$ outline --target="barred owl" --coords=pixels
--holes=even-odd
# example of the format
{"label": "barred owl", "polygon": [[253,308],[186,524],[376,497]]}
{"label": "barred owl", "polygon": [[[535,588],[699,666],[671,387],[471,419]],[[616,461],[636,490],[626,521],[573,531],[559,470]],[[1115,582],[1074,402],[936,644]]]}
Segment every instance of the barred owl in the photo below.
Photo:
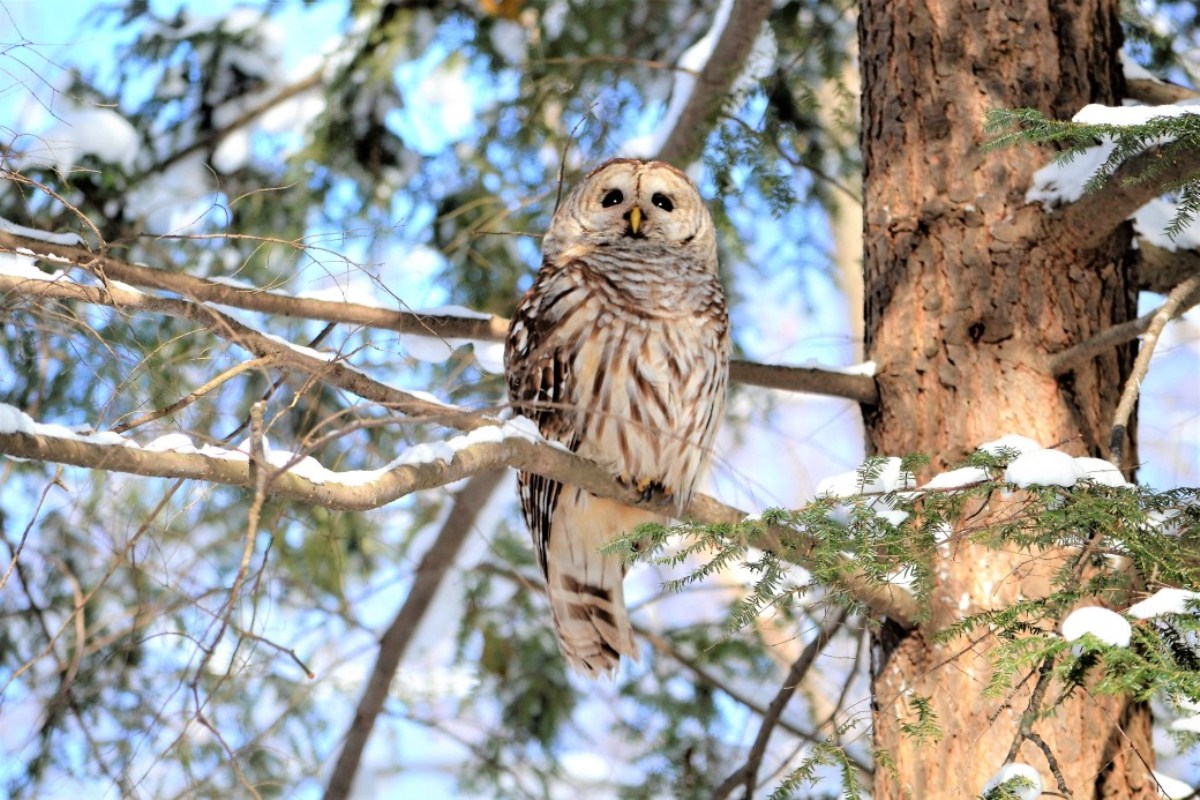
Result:
{"label": "barred owl", "polygon": [[[544,436],[601,465],[645,496],[664,495],[682,510],[708,461],[725,402],[730,344],[724,294],[719,279],[714,223],[693,183],[680,171],[662,162],[615,159],[598,166],[570,192],[554,216],[543,243],[543,263],[534,284],[521,301],[507,335],[505,359],[509,396],[518,413],[533,418]],[[601,554],[601,547],[618,535],[647,522],[666,522],[662,516],[593,495],[535,474],[519,474],[520,500],[546,586],[561,650],[572,667],[592,677],[615,672],[621,655],[639,658],[623,598],[624,566],[619,556]]]}

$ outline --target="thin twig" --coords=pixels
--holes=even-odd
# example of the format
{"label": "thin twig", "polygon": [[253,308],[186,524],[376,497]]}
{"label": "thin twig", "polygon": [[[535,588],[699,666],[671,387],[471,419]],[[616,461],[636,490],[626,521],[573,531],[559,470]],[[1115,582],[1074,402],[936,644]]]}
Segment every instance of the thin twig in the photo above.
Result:
{"label": "thin twig", "polygon": [[1047,743],[1036,732],[1030,731],[1025,734],[1025,738],[1040,748],[1044,754],[1050,770],[1056,779],[1057,786],[1062,796],[1070,800],[1072,795],[1066,782],[1054,753]]}
{"label": "thin twig", "polygon": [[782,713],[818,656],[845,622],[847,615],[846,609],[840,609],[821,627],[816,636],[804,649],[791,667],[782,685],[763,716],[758,733],[744,765],[728,777],[714,792],[714,800],[722,800],[730,795],[737,786],[744,785],[746,798],[752,797],[771,732],[777,724]]}
{"label": "thin twig", "polygon": [[238,375],[251,370],[268,367],[275,363],[274,359],[267,357],[253,359],[240,363],[221,373],[198,388],[164,407],[145,414],[133,420],[116,424],[110,430],[116,433],[122,433],[161,418],[175,413],[185,408],[196,400],[210,393]]}
{"label": "thin twig", "polygon": [[1141,382],[1149,370],[1149,365],[1160,335],[1167,322],[1173,318],[1184,299],[1200,289],[1200,274],[1185,281],[1171,291],[1163,305],[1154,313],[1154,317],[1142,338],[1142,344],[1121,396],[1114,418],[1110,443],[1110,461],[1120,469],[1122,464],[1127,424],[1130,417],[1139,392]]}

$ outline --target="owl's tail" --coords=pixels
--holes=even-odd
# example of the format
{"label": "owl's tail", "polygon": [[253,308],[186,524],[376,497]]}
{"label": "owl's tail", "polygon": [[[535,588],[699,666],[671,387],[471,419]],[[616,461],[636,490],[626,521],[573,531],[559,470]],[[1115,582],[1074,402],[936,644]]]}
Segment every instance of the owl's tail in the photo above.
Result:
{"label": "owl's tail", "polygon": [[618,535],[645,523],[662,521],[661,517],[565,486],[553,517],[547,560],[547,588],[560,647],[571,667],[593,678],[616,673],[621,654],[638,661],[640,657],[626,610],[623,592],[624,567],[620,556],[600,553],[600,549]]}

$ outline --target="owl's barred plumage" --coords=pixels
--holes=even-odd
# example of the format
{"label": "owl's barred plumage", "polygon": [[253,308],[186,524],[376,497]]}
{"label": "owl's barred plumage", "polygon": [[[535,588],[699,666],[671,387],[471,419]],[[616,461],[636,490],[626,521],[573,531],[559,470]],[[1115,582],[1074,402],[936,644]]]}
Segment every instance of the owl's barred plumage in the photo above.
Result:
{"label": "owl's barred plumage", "polygon": [[[724,408],[730,344],[724,294],[717,275],[716,237],[712,220],[696,188],[683,173],[664,163],[618,158],[598,166],[570,192],[555,215],[543,244],[543,266],[512,320],[504,352],[509,393],[517,412],[534,419],[543,435],[610,469],[615,476],[643,491],[667,494],[682,509],[707,463]],[[521,503],[546,584],[561,648],[570,665],[593,677],[615,671],[621,654],[639,659],[623,598],[624,567],[619,557],[601,554],[600,548],[616,536],[646,522],[665,522],[661,516],[602,498],[530,473],[519,473]]]}

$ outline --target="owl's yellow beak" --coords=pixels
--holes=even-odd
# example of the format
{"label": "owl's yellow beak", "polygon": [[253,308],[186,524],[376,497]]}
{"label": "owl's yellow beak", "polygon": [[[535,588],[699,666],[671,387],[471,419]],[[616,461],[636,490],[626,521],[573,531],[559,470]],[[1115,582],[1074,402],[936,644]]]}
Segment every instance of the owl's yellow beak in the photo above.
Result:
{"label": "owl's yellow beak", "polygon": [[643,214],[641,208],[637,206],[633,206],[630,211],[629,221],[631,230],[634,234],[638,234],[643,218]]}

